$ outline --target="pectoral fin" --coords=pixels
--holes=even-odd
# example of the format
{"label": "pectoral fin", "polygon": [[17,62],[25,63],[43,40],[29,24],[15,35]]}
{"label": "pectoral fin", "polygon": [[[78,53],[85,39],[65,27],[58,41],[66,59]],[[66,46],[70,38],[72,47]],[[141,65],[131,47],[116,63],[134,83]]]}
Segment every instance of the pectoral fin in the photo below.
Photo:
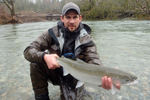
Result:
{"label": "pectoral fin", "polygon": [[118,91],[116,87],[112,84],[111,87],[111,91],[113,95],[117,92],[115,91]]}
{"label": "pectoral fin", "polygon": [[69,74],[63,67],[63,75],[65,76]]}
{"label": "pectoral fin", "polygon": [[80,81],[78,81],[76,85],[76,89],[77,88],[81,87],[84,83]]}

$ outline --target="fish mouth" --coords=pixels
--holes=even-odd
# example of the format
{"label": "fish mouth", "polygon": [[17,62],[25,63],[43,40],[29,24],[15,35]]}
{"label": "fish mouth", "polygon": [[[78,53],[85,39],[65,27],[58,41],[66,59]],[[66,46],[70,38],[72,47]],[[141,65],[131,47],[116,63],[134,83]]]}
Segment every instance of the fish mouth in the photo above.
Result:
{"label": "fish mouth", "polygon": [[136,80],[133,81],[127,84],[128,85],[138,84],[137,83],[139,82]]}
{"label": "fish mouth", "polygon": [[137,81],[137,77],[133,77],[135,78],[132,78],[131,82],[135,81],[136,79]]}
{"label": "fish mouth", "polygon": [[128,83],[124,85],[130,85],[137,84],[138,83],[137,78],[138,77],[135,77]]}

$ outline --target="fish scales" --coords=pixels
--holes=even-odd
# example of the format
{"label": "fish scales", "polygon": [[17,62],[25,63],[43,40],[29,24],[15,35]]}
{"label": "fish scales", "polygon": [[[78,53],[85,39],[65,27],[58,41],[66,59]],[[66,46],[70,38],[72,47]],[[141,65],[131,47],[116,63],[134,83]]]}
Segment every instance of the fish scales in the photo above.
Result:
{"label": "fish scales", "polygon": [[82,61],[76,61],[68,59],[68,58],[61,57],[57,59],[59,65],[63,66],[72,76],[81,81],[92,84],[99,85],[101,84],[101,78],[104,76],[108,76],[112,78],[114,86],[116,83],[117,82],[121,83],[119,84],[124,84],[129,83],[129,82],[134,80],[138,78],[137,77],[130,73],[122,71],[123,70],[115,69],[111,68],[98,65],[93,64],[89,64]]}

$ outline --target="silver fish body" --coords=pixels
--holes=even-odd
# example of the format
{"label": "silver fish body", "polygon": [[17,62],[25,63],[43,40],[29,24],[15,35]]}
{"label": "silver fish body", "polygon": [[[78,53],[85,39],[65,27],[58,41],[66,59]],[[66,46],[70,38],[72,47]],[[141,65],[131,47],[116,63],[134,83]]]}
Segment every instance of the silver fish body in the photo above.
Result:
{"label": "silver fish body", "polygon": [[64,57],[59,57],[61,58],[57,58],[57,61],[59,65],[60,65],[69,73],[74,77],[82,82],[88,83],[96,85],[101,85],[102,83],[101,79],[102,79],[103,76],[107,76],[112,78],[113,84],[114,85],[116,85],[118,83],[122,84],[122,85],[131,83],[137,79],[138,78],[134,75],[130,73],[122,71],[122,70],[106,67],[98,65],[93,64],[89,64],[84,62],[80,60],[75,61]]}

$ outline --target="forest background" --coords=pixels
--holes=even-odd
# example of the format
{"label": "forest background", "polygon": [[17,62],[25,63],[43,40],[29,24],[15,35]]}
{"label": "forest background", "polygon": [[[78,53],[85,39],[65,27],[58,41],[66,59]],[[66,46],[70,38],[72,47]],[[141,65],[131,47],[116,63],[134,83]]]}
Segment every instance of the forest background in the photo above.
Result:
{"label": "forest background", "polygon": [[[61,14],[62,7],[67,3],[69,2],[73,2],[77,4],[78,4],[81,9],[81,15],[82,15],[84,20],[91,20],[114,19],[130,18],[135,19],[140,19],[149,20],[150,18],[150,0],[0,0],[0,24],[6,24],[12,22],[12,18],[18,20],[18,22],[28,22],[43,21],[44,19],[39,18],[35,15],[43,14],[47,14],[45,15],[51,14],[49,15],[57,14]],[[22,17],[21,19],[21,16],[29,16],[31,17]],[[34,16],[30,16],[32,15],[34,15]]]}

